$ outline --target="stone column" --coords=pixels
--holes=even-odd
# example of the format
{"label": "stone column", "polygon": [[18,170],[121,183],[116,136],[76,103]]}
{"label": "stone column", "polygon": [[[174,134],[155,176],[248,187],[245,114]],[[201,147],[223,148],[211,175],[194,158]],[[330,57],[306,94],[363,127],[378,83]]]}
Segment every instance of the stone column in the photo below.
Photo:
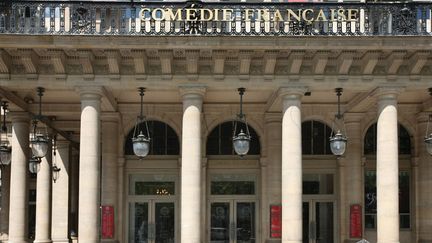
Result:
{"label": "stone column", "polygon": [[[432,158],[426,150],[426,146],[424,142],[424,137],[426,134],[428,118],[428,114],[420,113],[417,119],[418,123],[417,128],[416,144],[418,144],[416,148],[418,159],[418,178],[417,183],[418,193],[417,191],[418,198],[417,207],[418,231],[418,235],[419,243],[432,243],[432,172]],[[429,124],[429,130],[431,130],[432,124]]]}
{"label": "stone column", "polygon": [[265,194],[263,197],[267,202],[263,209],[264,224],[263,229],[266,239],[270,239],[270,205],[281,205],[281,175],[282,177],[281,170],[282,162],[281,158],[282,154],[282,117],[280,113],[265,113],[265,125],[266,143],[267,147],[266,149],[267,155],[266,162],[266,166],[260,167],[267,172],[263,178],[266,178],[265,183],[266,187],[263,190]]}
{"label": "stone column", "polygon": [[[117,176],[118,156],[118,127],[119,113],[103,113],[102,118],[102,185],[102,206],[110,206],[114,207],[114,215],[115,219],[118,217],[117,196],[118,174]],[[119,240],[115,234],[113,239],[105,239],[101,242],[111,242],[115,241],[115,239]]]}
{"label": "stone column", "polygon": [[377,142],[377,243],[399,243],[399,209],[398,186],[398,130],[397,107],[397,97],[399,90],[395,88],[381,88],[377,89],[378,103]]}
{"label": "stone column", "polygon": [[80,165],[79,172],[80,176],[79,180],[78,237],[79,243],[94,243],[99,242],[99,226],[100,210],[99,206],[100,194],[100,187],[99,183],[100,173],[100,133],[101,129],[100,120],[100,113],[101,97],[102,91],[100,87],[83,87],[79,89],[81,100],[81,110],[80,143]]}
{"label": "stone column", "polygon": [[281,90],[283,105],[282,132],[282,192],[282,243],[302,243],[302,157],[301,121],[301,97],[307,89],[300,87],[298,88],[285,88]]}
{"label": "stone column", "polygon": [[51,242],[51,192],[52,174],[51,170],[52,162],[52,147],[50,141],[48,145],[48,150],[46,156],[41,159],[40,168],[39,172],[37,173],[36,194],[36,214],[35,237],[34,243],[46,243]]}
{"label": "stone column", "polygon": [[52,183],[53,192],[52,193],[52,226],[51,230],[52,236],[52,241],[55,243],[65,243],[69,242],[69,182],[70,172],[69,161],[70,155],[69,142],[65,141],[57,141],[56,147],[56,151],[53,160],[53,164],[60,168],[59,175],[57,181]]}
{"label": "stone column", "polygon": [[9,218],[9,200],[10,178],[10,165],[6,166],[1,167],[1,186],[0,184],[1,189],[0,194],[1,192],[0,211],[0,242],[6,242],[8,239],[8,234],[9,228],[8,230],[9,224],[8,226]]}
{"label": "stone column", "polygon": [[350,206],[355,204],[359,205],[363,205],[363,180],[362,157],[362,142],[363,144],[360,122],[364,115],[363,113],[346,113],[344,116],[345,121],[346,133],[348,140],[347,148],[344,157],[342,158],[344,166],[344,191],[345,197],[341,200],[345,200],[346,209],[344,213],[345,215],[343,223],[346,230],[343,233],[349,240],[345,242],[356,242],[361,239],[350,238],[349,232],[350,230],[350,222],[349,218],[350,212]]}
{"label": "stone column", "polygon": [[201,114],[203,98],[205,91],[205,87],[181,87],[180,90],[183,100],[182,142],[181,193],[181,243],[200,243],[201,241],[201,194],[201,165],[202,156],[201,143]]}
{"label": "stone column", "polygon": [[22,112],[11,112],[10,117],[12,120],[12,153],[11,166],[10,189],[10,203],[9,216],[9,243],[23,243],[27,242],[27,222],[28,200],[28,183],[27,179],[28,169],[28,157],[30,152],[29,145],[29,117],[28,113]]}

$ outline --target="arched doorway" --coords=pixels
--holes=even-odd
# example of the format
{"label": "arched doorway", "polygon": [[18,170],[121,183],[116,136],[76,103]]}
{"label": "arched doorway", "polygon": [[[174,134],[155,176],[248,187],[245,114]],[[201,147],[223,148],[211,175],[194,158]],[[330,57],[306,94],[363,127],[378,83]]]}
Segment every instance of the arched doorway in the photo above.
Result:
{"label": "arched doorway", "polygon": [[180,150],[179,139],[175,131],[168,124],[158,121],[148,121],[149,132],[151,138],[151,142],[149,154],[146,158],[139,160],[133,153],[132,144],[133,128],[128,134],[125,140],[125,156],[127,159],[127,176],[128,180],[127,185],[127,221],[126,225],[127,242],[134,243],[178,242],[179,238],[179,207],[178,203],[179,193],[178,159]]}
{"label": "arched doorway", "polygon": [[227,242],[231,243],[250,242],[252,243],[260,241],[259,218],[260,220],[259,199],[260,182],[259,171],[260,171],[259,160],[261,147],[258,135],[254,129],[249,126],[249,130],[252,138],[249,152],[247,156],[241,157],[235,155],[232,144],[233,126],[233,122],[229,121],[218,125],[208,134],[206,145],[206,153],[208,161],[207,180],[207,194],[208,198],[207,211],[207,238],[208,242]]}

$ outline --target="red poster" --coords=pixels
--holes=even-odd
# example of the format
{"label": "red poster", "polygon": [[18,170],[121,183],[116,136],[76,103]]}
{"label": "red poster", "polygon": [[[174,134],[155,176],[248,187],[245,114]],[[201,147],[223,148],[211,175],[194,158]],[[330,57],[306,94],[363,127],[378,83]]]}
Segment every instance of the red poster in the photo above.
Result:
{"label": "red poster", "polygon": [[271,205],[270,212],[270,220],[271,224],[270,229],[270,234],[271,238],[281,238],[281,227],[282,227],[281,223],[281,219],[282,207],[279,205]]}
{"label": "red poster", "polygon": [[102,238],[105,239],[110,239],[114,238],[114,208],[111,206],[102,206]]}
{"label": "red poster", "polygon": [[362,210],[361,205],[355,204],[356,205],[351,205],[350,210],[350,238],[362,238]]}

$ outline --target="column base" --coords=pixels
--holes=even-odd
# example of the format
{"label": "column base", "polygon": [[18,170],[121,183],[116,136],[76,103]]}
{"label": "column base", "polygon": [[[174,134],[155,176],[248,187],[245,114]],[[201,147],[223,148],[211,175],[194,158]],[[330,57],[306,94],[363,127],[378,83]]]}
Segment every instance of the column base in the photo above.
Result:
{"label": "column base", "polygon": [[33,243],[52,243],[52,240],[48,239],[44,239],[46,240],[34,240]]}
{"label": "column base", "polygon": [[53,238],[52,243],[69,243],[72,241],[69,239],[54,239]]}
{"label": "column base", "polygon": [[6,242],[11,243],[29,243],[29,241],[23,240],[9,240]]}

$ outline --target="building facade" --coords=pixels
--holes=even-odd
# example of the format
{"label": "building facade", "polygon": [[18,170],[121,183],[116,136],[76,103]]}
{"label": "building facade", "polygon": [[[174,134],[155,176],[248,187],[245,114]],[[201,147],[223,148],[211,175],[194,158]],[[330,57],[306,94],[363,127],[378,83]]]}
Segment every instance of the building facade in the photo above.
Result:
{"label": "building facade", "polygon": [[[358,2],[289,3],[281,2],[201,2],[59,1],[7,1],[0,4],[0,97],[7,102],[6,131],[2,131],[2,141],[8,141],[12,149],[10,166],[1,166],[0,241],[14,243],[33,242],[62,242],[197,243],[201,242],[228,243],[282,242],[287,243],[338,243],[365,240],[381,243],[432,243],[432,159],[426,149],[424,141],[432,111],[432,75],[431,2],[380,3]],[[32,152],[29,145],[35,118],[55,142],[40,161],[38,173],[32,174],[28,168]],[[246,115],[251,139],[249,153],[243,157],[235,154],[232,143],[234,125],[240,106],[238,90],[244,87],[242,112]],[[139,87],[146,87],[143,109],[151,139],[148,157],[140,158],[134,154],[132,143],[140,111]],[[339,125],[349,138],[344,156],[333,156],[328,139]],[[335,88],[344,88],[339,102],[344,124],[334,124],[339,105]],[[37,87],[42,87],[46,90],[38,96]],[[56,175],[53,171],[54,165],[60,169]]]}

